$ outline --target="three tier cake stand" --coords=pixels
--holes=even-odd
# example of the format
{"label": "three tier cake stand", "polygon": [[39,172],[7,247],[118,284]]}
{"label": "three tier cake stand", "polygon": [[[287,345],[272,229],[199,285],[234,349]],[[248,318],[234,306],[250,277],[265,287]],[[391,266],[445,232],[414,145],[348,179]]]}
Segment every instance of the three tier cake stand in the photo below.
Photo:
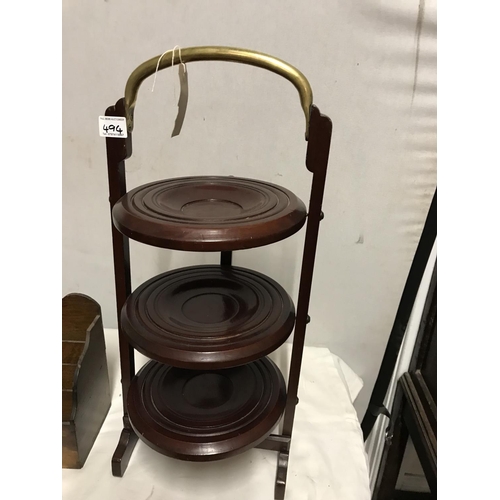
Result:
{"label": "three tier cake stand", "polygon": [[[303,73],[283,61],[258,52],[228,47],[193,47],[182,49],[182,62],[207,61],[231,61],[265,68],[287,79],[297,88],[305,117],[307,148],[305,165],[312,174],[309,208],[290,191],[279,186],[249,178],[210,176],[173,178],[150,183],[126,192],[125,162],[132,154],[133,113],[138,90],[143,80],[157,71],[180,63],[179,54],[169,52],[144,62],[129,76],[123,97],[106,110],[106,116],[126,117],[128,134],[126,138],[106,137],[110,198],[123,405],[123,429],[112,462],[112,475],[122,477],[138,438],[160,453],[182,460],[205,461],[224,459],[254,447],[279,452],[274,498],[282,500],[285,494],[286,478],[303,351],[315,257],[332,129],[331,121],[313,105],[311,88]],[[232,265],[232,252],[271,244],[289,237],[301,229],[307,221],[297,306],[276,281],[258,272]],[[220,265],[202,265],[170,270],[147,281],[132,292],[130,271],[129,238],[147,245],[182,251],[221,252]],[[293,331],[294,335],[287,386],[278,367],[266,356],[284,343]],[[134,349],[152,359],[139,372],[135,372]],[[271,434],[278,425],[280,432]]]}

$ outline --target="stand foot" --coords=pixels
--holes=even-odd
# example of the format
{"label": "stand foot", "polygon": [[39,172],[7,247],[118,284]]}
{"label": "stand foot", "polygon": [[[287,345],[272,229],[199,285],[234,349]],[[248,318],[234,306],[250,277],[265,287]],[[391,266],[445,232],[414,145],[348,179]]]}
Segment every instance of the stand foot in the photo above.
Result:
{"label": "stand foot", "polygon": [[285,495],[286,481],[288,465],[289,455],[288,453],[280,452],[278,456],[278,462],[276,478],[275,491],[275,500],[284,500]]}
{"label": "stand foot", "polygon": [[134,431],[130,428],[124,428],[121,433],[118,445],[112,458],[112,474],[116,477],[122,477],[124,474],[129,462],[133,451],[137,442],[138,438]]}

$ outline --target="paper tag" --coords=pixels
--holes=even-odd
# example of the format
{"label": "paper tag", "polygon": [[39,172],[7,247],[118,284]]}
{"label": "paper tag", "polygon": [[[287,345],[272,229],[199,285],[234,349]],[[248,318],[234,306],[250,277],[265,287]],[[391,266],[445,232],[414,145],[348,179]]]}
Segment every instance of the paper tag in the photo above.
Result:
{"label": "paper tag", "polygon": [[99,134],[101,137],[124,138],[128,137],[127,130],[126,117],[104,116],[99,116]]}
{"label": "paper tag", "polygon": [[180,94],[178,104],[178,113],[175,121],[174,128],[172,132],[171,137],[177,136],[180,132],[182,127],[186,112],[188,99],[188,83],[187,66],[181,63],[179,66],[179,72],[178,70],[180,85]]}

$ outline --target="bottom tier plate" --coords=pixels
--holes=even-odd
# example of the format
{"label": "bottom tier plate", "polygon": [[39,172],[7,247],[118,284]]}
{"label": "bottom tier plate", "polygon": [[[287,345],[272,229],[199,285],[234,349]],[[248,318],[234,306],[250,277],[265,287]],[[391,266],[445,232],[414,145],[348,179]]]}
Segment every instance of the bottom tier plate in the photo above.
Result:
{"label": "bottom tier plate", "polygon": [[233,368],[211,371],[201,371],[176,368],[153,361],[148,362],[133,379],[129,390],[127,406],[131,424],[140,439],[160,453],[179,459],[194,461],[206,461],[222,459],[240,453],[258,445],[269,435],[277,423],[285,407],[286,391],[284,379],[276,365],[269,358],[263,358],[248,364]]}

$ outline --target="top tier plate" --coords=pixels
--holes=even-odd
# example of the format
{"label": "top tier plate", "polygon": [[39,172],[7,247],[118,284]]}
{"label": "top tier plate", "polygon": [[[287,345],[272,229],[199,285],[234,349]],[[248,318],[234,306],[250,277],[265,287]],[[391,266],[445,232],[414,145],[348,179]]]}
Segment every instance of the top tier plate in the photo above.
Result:
{"label": "top tier plate", "polygon": [[258,247],[282,240],[297,232],[304,225],[307,214],[305,204],[289,190],[273,184],[256,180],[234,177],[198,176],[171,179],[154,182],[135,188],[120,199],[113,208],[113,221],[118,230],[132,239],[152,246],[187,251],[228,251]]}

